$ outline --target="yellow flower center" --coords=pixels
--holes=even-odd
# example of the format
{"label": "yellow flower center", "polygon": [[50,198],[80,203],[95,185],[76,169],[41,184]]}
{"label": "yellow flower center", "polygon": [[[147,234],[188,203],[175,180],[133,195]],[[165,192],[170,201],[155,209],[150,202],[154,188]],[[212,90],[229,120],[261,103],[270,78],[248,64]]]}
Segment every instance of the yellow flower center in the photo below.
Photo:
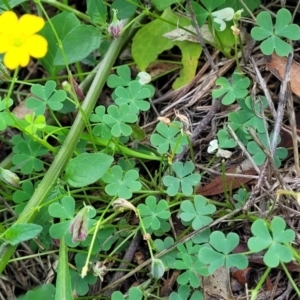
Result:
{"label": "yellow flower center", "polygon": [[18,47],[19,47],[24,43],[24,39],[23,38],[19,36],[15,36],[12,41],[13,46]]}

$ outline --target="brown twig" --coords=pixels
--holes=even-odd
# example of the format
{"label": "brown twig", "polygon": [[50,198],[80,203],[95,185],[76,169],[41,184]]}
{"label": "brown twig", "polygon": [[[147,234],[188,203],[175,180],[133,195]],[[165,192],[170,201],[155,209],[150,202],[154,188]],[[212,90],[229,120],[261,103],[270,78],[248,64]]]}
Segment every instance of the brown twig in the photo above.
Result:
{"label": "brown twig", "polygon": [[[123,258],[123,262],[121,263],[120,264],[118,268],[122,270],[123,269],[125,269],[132,260],[140,243],[142,239],[142,235],[138,232],[137,234],[132,240]],[[113,276],[108,286],[113,286],[113,284],[121,279],[124,275],[124,271],[117,271]],[[114,284],[114,288],[107,289],[103,295],[107,297],[110,297],[111,295],[115,290],[117,286],[115,285]]]}
{"label": "brown twig", "polygon": [[[216,113],[216,112],[220,110],[222,106],[221,102],[219,100],[215,100],[217,101],[212,105],[211,109],[199,123],[193,131],[192,135],[190,139],[191,144],[193,145],[193,144],[198,138],[203,131],[212,119]],[[182,161],[188,152],[189,150],[189,146],[185,146],[182,152],[175,157],[175,161]]]}

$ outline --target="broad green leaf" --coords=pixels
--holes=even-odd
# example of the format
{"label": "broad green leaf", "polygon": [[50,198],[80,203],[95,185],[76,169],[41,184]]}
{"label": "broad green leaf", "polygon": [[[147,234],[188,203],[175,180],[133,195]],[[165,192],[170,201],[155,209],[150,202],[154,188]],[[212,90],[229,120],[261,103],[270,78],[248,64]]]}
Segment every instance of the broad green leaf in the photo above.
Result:
{"label": "broad green leaf", "polygon": [[[178,88],[188,83],[194,78],[198,62],[198,59],[201,53],[201,48],[199,44],[186,41],[172,41],[162,36],[166,33],[176,29],[176,25],[170,24],[160,19],[156,19],[141,28],[134,37],[132,47],[132,55],[140,70],[145,70],[151,62],[155,61],[159,54],[176,46],[182,51],[182,61],[183,67],[179,78],[173,83],[173,88]],[[178,25],[185,26],[191,25],[191,20],[181,17],[172,13],[171,9],[167,8],[162,14],[161,18]]]}
{"label": "broad green leaf", "polygon": [[[64,68],[64,66],[54,66],[54,60],[57,54],[57,53],[61,51],[58,46],[56,38],[49,23],[50,22],[46,22],[45,26],[39,33],[46,38],[48,42],[48,51],[45,57],[41,61],[46,70],[49,72],[50,76],[54,77],[58,72]],[[80,25],[80,22],[74,14],[70,12],[63,12],[51,18],[51,22],[58,36],[61,41],[73,30]]]}
{"label": "broad green leaf", "polygon": [[152,3],[158,11],[162,11],[167,8],[173,4],[177,4],[182,3],[182,0],[163,0],[165,1],[157,0],[153,0],[151,1]]}
{"label": "broad green leaf", "polygon": [[134,15],[135,12],[138,7],[138,1],[136,0],[130,0],[132,1],[124,0],[114,0],[111,6],[111,8],[116,9],[117,11],[117,15],[118,19],[122,20],[123,19],[129,18]]}
{"label": "broad green leaf", "polygon": [[8,228],[5,232],[5,241],[12,245],[16,245],[21,242],[29,240],[37,236],[42,230],[42,226],[35,224],[15,224]]}
{"label": "broad green leaf", "polygon": [[17,299],[21,300],[34,300],[39,299],[50,300],[54,300],[55,298],[55,293],[56,289],[54,285],[50,284],[42,284],[42,285],[38,287],[33,290],[27,292],[25,296],[20,299],[20,298]]}
{"label": "broad green leaf", "polygon": [[6,10],[10,10],[15,7],[22,3],[28,1],[26,0],[1,0],[0,3],[0,9],[4,11]]}
{"label": "broad green leaf", "polygon": [[96,153],[84,153],[70,160],[66,168],[65,176],[64,180],[69,184],[74,187],[83,187],[92,184],[98,180],[106,173],[113,161],[113,157],[103,153],[98,152]]}
{"label": "broad green leaf", "polygon": [[107,7],[103,1],[104,0],[96,0],[98,1],[92,0],[87,0],[87,12],[86,12],[90,17],[92,21],[103,25],[106,23],[107,13]]}
{"label": "broad green leaf", "polygon": [[[80,61],[89,55],[93,50],[97,49],[100,45],[101,35],[98,29],[93,26],[87,25],[81,25],[77,26],[65,36],[62,40],[62,44],[63,48],[66,58],[68,64]],[[54,60],[54,65],[58,66],[66,64],[63,56],[61,51],[57,51]]]}

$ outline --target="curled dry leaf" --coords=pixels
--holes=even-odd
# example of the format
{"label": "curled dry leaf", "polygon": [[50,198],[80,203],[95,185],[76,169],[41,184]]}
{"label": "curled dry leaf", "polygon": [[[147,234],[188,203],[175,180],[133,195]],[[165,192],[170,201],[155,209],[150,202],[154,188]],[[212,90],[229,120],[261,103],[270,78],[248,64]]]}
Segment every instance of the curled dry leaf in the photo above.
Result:
{"label": "curled dry leaf", "polygon": [[[287,61],[287,57],[280,57],[273,53],[271,56],[267,57],[267,61],[266,65],[270,72],[280,80],[282,80],[284,76]],[[293,60],[293,62],[290,71],[290,79],[291,89],[293,93],[300,97],[300,64]]]}

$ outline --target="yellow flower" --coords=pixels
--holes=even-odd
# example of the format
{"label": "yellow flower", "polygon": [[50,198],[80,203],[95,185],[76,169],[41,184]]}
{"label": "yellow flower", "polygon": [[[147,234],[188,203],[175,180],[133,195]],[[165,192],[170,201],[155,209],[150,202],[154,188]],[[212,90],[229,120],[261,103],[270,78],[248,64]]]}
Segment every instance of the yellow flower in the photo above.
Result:
{"label": "yellow flower", "polygon": [[41,58],[46,55],[48,44],[46,39],[40,35],[35,34],[42,29],[45,23],[43,19],[37,16],[26,14],[19,19],[15,13],[11,11],[6,11],[0,15],[0,54],[5,53],[4,58],[4,65],[11,70],[15,69],[19,66],[26,67],[30,60],[30,56],[36,58]]}

